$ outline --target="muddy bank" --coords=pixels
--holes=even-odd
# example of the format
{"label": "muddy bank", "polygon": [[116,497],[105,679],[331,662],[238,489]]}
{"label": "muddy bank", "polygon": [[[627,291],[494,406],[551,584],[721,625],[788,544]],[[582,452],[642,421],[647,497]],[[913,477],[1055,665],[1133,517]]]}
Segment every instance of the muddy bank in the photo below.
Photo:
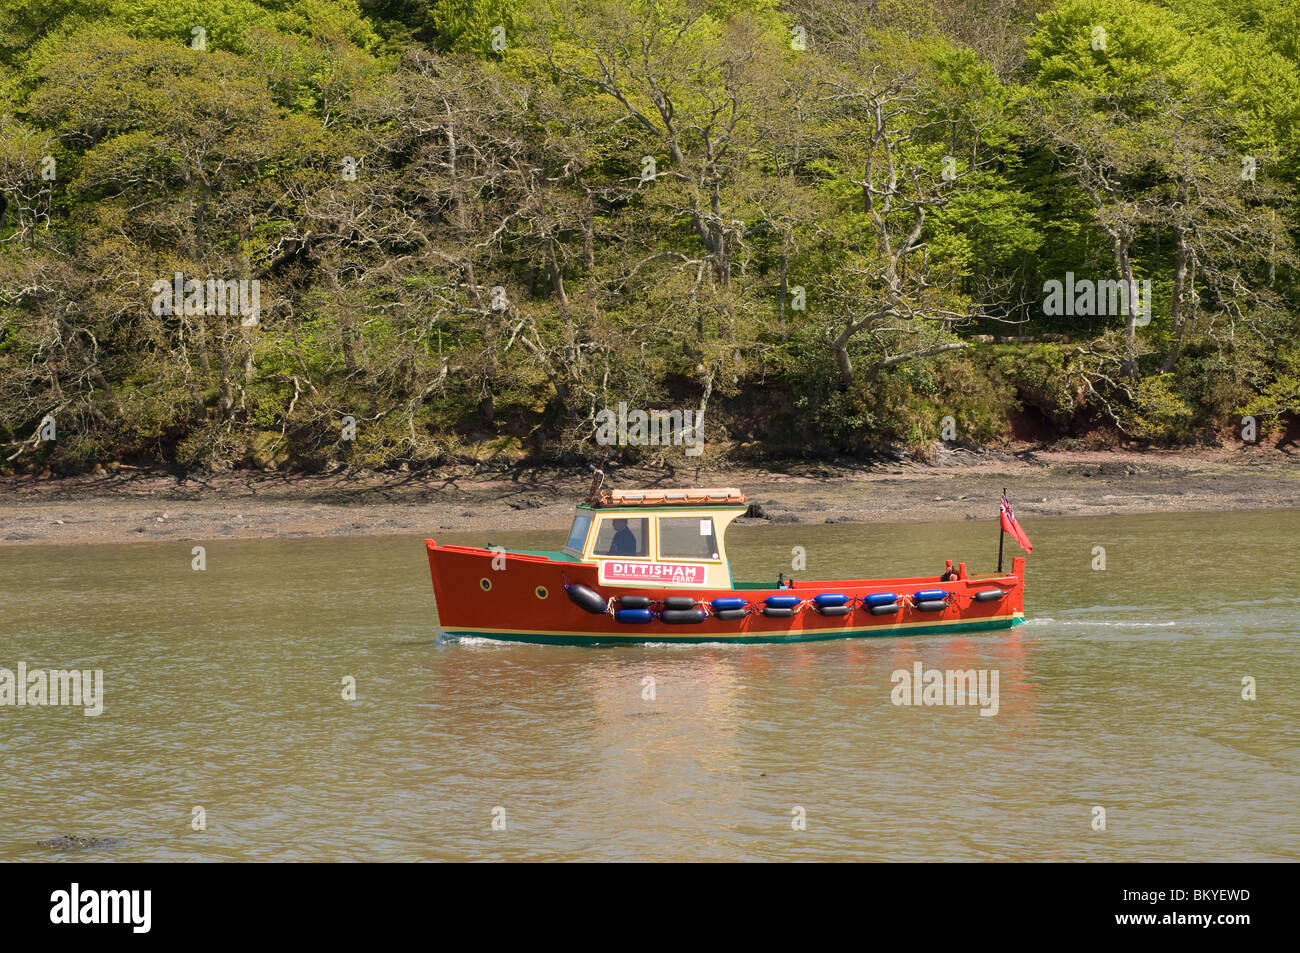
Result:
{"label": "muddy bank", "polygon": [[[0,544],[102,542],[345,535],[568,528],[574,503],[586,493],[591,477],[582,471],[536,468],[501,474],[461,466],[422,474],[351,472],[317,475],[239,472],[187,478],[140,471],[60,479],[8,478],[0,481]],[[1118,452],[1043,451],[999,452],[943,451],[935,464],[892,463],[871,465],[805,463],[782,469],[614,469],[606,482],[613,487],[738,486],[775,522],[800,523],[991,519],[1003,485],[1022,518],[1300,506],[1300,456],[1251,446],[1223,450]]]}

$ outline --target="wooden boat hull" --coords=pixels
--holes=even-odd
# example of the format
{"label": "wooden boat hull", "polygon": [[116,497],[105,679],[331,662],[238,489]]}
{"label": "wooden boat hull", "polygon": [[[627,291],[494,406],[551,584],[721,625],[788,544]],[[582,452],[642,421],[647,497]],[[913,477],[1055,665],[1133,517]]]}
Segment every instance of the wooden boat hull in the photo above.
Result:
{"label": "wooden boat hull", "polygon": [[[459,546],[441,546],[426,540],[441,629],[448,636],[553,644],[682,643],[772,643],[851,638],[970,632],[1007,628],[1023,623],[1024,559],[1016,558],[1009,574],[969,577],[944,583],[928,577],[868,580],[796,581],[792,589],[746,584],[726,589],[696,589],[613,586],[599,581],[596,565],[566,560],[561,554],[503,551]],[[632,624],[617,621],[613,613],[596,614],[585,610],[569,599],[565,586],[580,583],[608,599],[639,594],[657,601],[666,597],[689,595],[705,604],[717,597],[740,597],[760,611],[765,597],[795,595],[806,601],[791,618],[771,618],[755,610],[741,619],[725,620],[712,615],[695,624],[671,624],[656,616],[650,623]],[[909,597],[916,590],[938,590],[947,592],[950,603],[938,611],[924,611],[905,598],[901,610],[893,615],[874,616],[859,602],[872,593],[892,592]],[[841,593],[856,607],[842,616],[823,616],[809,601],[818,593]],[[996,601],[976,602],[974,593],[1001,588],[1006,594]]]}

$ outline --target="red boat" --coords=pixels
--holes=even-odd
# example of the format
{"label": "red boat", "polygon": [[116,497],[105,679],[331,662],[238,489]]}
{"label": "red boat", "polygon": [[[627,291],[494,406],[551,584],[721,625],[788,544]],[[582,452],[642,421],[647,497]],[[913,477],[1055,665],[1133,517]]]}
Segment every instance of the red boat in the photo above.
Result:
{"label": "red boat", "polygon": [[634,642],[783,642],[871,636],[892,636],[1008,628],[1023,622],[1024,558],[1014,558],[1010,574],[969,576],[964,563],[944,576],[859,580],[787,580],[737,583],[732,576],[724,544],[726,527],[748,510],[744,495],[737,489],[595,491],[577,510],[567,542],[561,550],[540,552],[426,543],[441,628],[445,635],[555,644],[589,644]]}

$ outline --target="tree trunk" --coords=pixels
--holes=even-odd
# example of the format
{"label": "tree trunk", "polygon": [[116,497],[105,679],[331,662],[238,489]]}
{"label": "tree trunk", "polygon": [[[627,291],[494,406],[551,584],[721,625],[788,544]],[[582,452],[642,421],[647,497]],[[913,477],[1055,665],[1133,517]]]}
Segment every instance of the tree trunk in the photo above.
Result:
{"label": "tree trunk", "polygon": [[855,382],[855,375],[847,348],[847,344],[851,336],[851,327],[846,327],[832,342],[833,351],[845,390],[852,388]]}
{"label": "tree trunk", "polygon": [[227,316],[220,316],[220,334],[217,342],[219,383],[218,421],[223,421],[229,418],[233,409],[233,394],[231,378],[230,344],[229,339],[229,324]]}
{"label": "tree trunk", "polygon": [[789,263],[788,241],[787,236],[783,235],[782,248],[780,262],[779,322],[781,339],[786,341],[788,332],[787,325],[787,306],[789,294],[789,285],[788,281]]}
{"label": "tree trunk", "polygon": [[1136,341],[1137,297],[1130,257],[1130,240],[1126,237],[1115,237],[1116,261],[1121,280],[1128,292],[1125,296],[1127,313],[1126,318],[1125,347],[1125,358],[1122,369],[1123,375],[1135,379],[1138,375],[1136,360]]}
{"label": "tree trunk", "polygon": [[1185,319],[1184,295],[1186,286],[1190,256],[1186,230],[1180,227],[1175,230],[1176,238],[1176,258],[1171,307],[1171,332],[1172,342],[1169,350],[1161,365],[1162,372],[1170,372],[1179,358],[1184,337]]}
{"label": "tree trunk", "polygon": [[915,351],[880,359],[872,364],[868,372],[867,380],[875,380],[880,371],[904,362],[924,357],[934,356],[952,351],[965,349],[969,347],[968,342],[951,342]]}

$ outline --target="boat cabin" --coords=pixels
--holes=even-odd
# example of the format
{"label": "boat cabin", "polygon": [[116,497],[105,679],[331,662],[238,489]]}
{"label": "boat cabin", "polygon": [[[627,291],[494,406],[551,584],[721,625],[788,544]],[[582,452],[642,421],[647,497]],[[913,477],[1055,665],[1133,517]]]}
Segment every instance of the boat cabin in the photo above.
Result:
{"label": "boat cabin", "polygon": [[747,510],[744,494],[736,488],[685,490],[605,490],[591,502],[579,504],[564,552],[577,560],[598,564],[599,583],[612,587],[730,589],[733,581],[723,541],[728,525]]}

